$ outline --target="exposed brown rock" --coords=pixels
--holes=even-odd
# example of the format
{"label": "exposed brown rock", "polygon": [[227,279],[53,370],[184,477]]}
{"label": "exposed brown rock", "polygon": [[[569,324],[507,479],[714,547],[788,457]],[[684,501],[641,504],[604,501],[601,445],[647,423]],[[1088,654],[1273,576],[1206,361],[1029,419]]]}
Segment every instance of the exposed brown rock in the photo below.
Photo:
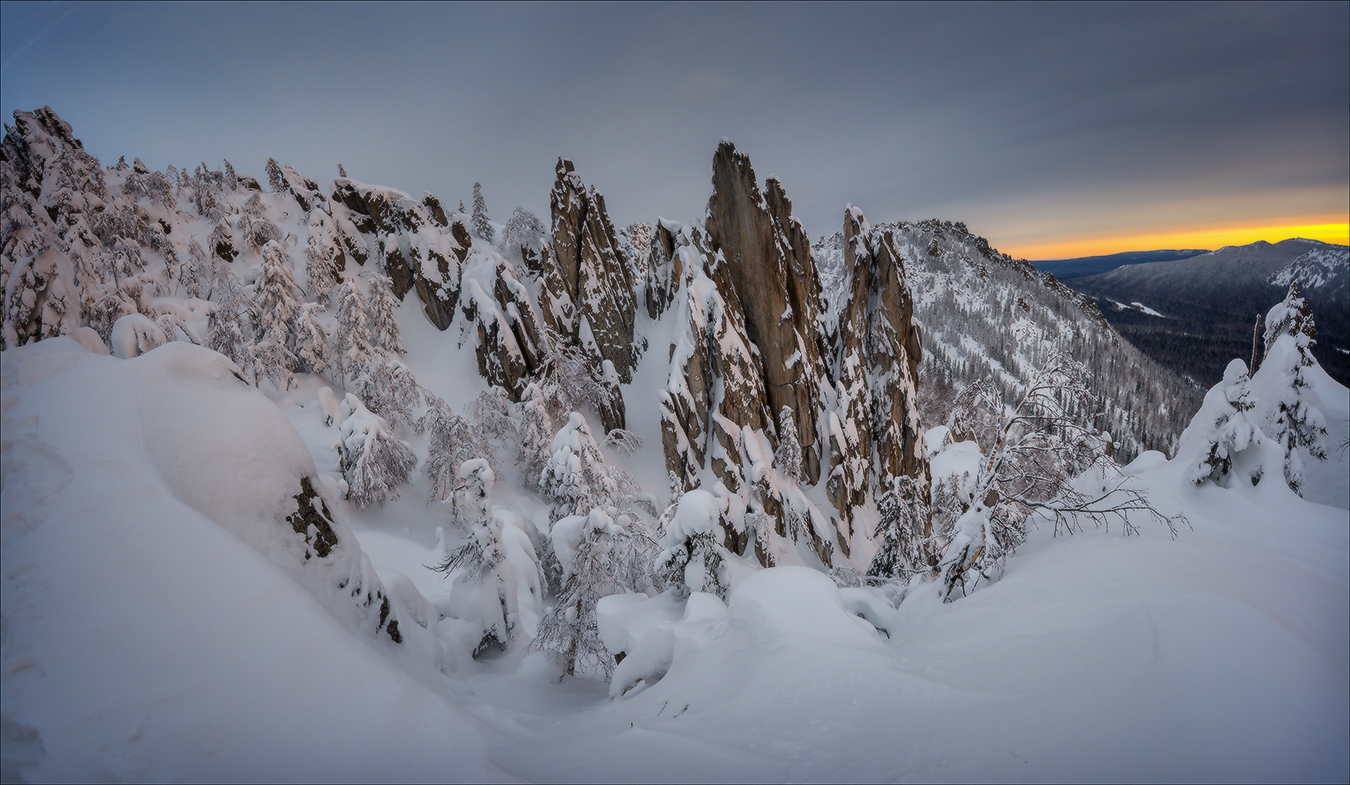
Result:
{"label": "exposed brown rock", "polygon": [[562,286],[575,309],[575,323],[570,336],[584,344],[589,333],[601,358],[612,363],[621,382],[630,382],[636,358],[633,333],[636,302],[627,265],[619,248],[615,230],[607,214],[603,196],[592,189],[586,189],[570,161],[559,158],[556,169],[556,180],[551,195],[553,249]]}
{"label": "exposed brown rock", "polygon": [[[724,140],[714,158],[713,193],[708,205],[707,230],[714,247],[723,253],[737,297],[743,305],[748,336],[761,351],[761,368],[770,411],[779,413],[785,405],[793,413],[797,430],[803,441],[804,466],[808,481],[814,483],[820,475],[820,455],[815,443],[819,389],[815,370],[822,367],[818,312],[819,287],[809,246],[799,224],[790,218],[790,204],[776,179],[770,183],[771,202],[762,195],[748,158]],[[792,245],[795,237],[800,247]]]}

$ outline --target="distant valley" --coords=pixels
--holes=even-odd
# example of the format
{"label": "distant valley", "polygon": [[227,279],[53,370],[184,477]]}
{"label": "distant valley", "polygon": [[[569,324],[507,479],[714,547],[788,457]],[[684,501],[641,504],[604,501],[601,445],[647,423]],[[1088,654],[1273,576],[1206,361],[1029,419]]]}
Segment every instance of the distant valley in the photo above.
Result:
{"label": "distant valley", "polygon": [[1312,305],[1318,330],[1315,355],[1331,376],[1344,384],[1350,377],[1350,248],[1313,240],[1291,239],[1276,243],[1261,242],[1211,251],[1151,251],[1034,263],[1090,299],[1113,326],[1141,350],[1164,365],[1206,387],[1218,381],[1228,360],[1252,355],[1253,320],[1283,298],[1291,282],[1297,281]]}

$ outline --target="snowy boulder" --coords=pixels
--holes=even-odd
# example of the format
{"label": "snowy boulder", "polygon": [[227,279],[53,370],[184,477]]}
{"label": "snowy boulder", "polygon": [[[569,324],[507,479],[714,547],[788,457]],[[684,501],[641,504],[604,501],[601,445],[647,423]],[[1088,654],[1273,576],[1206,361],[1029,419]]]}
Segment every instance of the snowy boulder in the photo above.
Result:
{"label": "snowy boulder", "polygon": [[852,592],[847,599],[827,576],[806,567],[775,567],[756,572],[735,586],[727,603],[708,593],[694,593],[682,604],[673,591],[650,599],[634,594],[603,598],[598,607],[600,631],[607,649],[626,653],[612,675],[611,697],[632,697],[661,681],[671,691],[704,692],[712,668],[720,674],[712,682],[735,678],[734,674],[753,670],[753,663],[784,646],[804,644],[880,652],[883,640],[876,627],[858,615],[870,615],[891,627],[894,614],[884,602]]}
{"label": "snowy boulder", "polygon": [[138,312],[121,317],[114,323],[111,334],[112,354],[121,359],[127,359],[139,356],[170,342],[170,339],[160,327],[147,317]]}

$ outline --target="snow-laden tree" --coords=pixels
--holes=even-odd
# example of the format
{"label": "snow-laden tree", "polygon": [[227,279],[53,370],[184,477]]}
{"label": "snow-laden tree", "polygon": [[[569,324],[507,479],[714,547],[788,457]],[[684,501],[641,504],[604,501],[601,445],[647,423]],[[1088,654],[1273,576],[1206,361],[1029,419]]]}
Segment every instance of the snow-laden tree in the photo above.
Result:
{"label": "snow-laden tree", "polygon": [[555,604],[542,618],[534,643],[535,647],[555,655],[569,676],[579,671],[601,674],[608,678],[615,665],[613,656],[605,648],[599,637],[595,608],[601,597],[623,592],[643,592],[651,587],[646,565],[650,551],[641,534],[633,530],[634,519],[611,508],[594,507],[587,514],[564,517],[553,525],[550,538],[562,571],[561,587]]}
{"label": "snow-laden tree", "polygon": [[409,368],[398,359],[384,358],[368,366],[365,372],[358,377],[356,385],[371,410],[386,418],[395,428],[404,429],[415,426],[414,410],[425,398],[425,392]]}
{"label": "snow-laden tree", "polygon": [[253,363],[253,343],[250,337],[254,334],[251,305],[232,275],[225,271],[221,271],[212,288],[216,298],[208,315],[207,330],[205,346],[227,357],[246,373],[251,371]]}
{"label": "snow-laden tree", "polygon": [[661,550],[654,563],[654,570],[659,579],[686,597],[692,592],[714,593],[725,601],[729,584],[723,562],[728,552],[722,545],[727,507],[726,501],[703,489],[696,488],[682,495],[667,515],[660,544]]}
{"label": "snow-laden tree", "polygon": [[327,349],[328,337],[318,315],[324,311],[323,306],[318,303],[303,303],[295,320],[295,355],[298,371],[319,374],[326,373],[328,369]]}
{"label": "snow-laden tree", "polygon": [[466,406],[466,414],[474,423],[480,435],[494,456],[502,449],[512,450],[518,447],[519,436],[514,414],[514,408],[505,390],[497,386],[493,386],[481,392]]}
{"label": "snow-laden tree", "polygon": [[1265,357],[1251,384],[1260,398],[1262,430],[1282,447],[1285,453],[1284,476],[1290,488],[1301,495],[1305,480],[1302,452],[1316,460],[1326,460],[1325,444],[1326,426],[1324,414],[1308,400],[1311,379],[1308,370],[1316,364],[1311,352],[1316,331],[1311,308],[1294,281],[1283,301],[1272,308],[1266,316]]}
{"label": "snow-laden tree", "polygon": [[480,638],[474,648],[474,656],[493,645],[504,647],[512,640],[517,625],[518,611],[516,607],[515,580],[506,559],[502,525],[492,514],[490,496],[495,476],[486,460],[473,458],[462,463],[457,471],[459,483],[453,490],[451,522],[464,538],[464,542],[435,567],[438,571],[456,574],[454,594],[472,594],[469,611],[481,624]]}
{"label": "snow-laden tree", "polygon": [[[1182,465],[1186,479],[1197,484],[1212,481],[1226,488],[1235,472],[1234,462],[1242,453],[1262,443],[1264,438],[1253,411],[1255,404],[1245,363],[1235,358],[1226,368],[1222,381],[1207,393],[1201,407],[1181,436],[1176,459]],[[1260,481],[1265,470],[1259,456],[1241,462],[1244,476],[1254,485]]]}
{"label": "snow-laden tree", "polygon": [[295,323],[302,304],[301,293],[293,278],[286,252],[279,243],[269,242],[263,249],[263,259],[254,293],[255,363],[259,377],[267,377],[283,389],[290,385],[291,375],[298,365],[294,350]]}
{"label": "snow-laden tree", "polygon": [[330,366],[336,373],[338,380],[345,384],[362,376],[376,359],[370,336],[364,299],[353,281],[348,281],[336,288],[334,294],[337,304],[337,321],[331,336],[332,346],[329,354]]}
{"label": "snow-laden tree", "polygon": [[802,477],[803,460],[802,447],[792,410],[785,405],[779,413],[779,443],[774,456],[775,467],[783,478],[799,483]]}
{"label": "snow-laden tree", "polygon": [[[973,393],[961,396],[954,422],[993,423],[985,434],[990,440],[966,507],[950,529],[938,533],[943,545],[938,567],[941,594],[947,601],[971,592],[981,580],[994,581],[1001,573],[1004,559],[1024,541],[1033,514],[1052,522],[1056,532],[1073,533],[1081,530],[1083,519],[1105,527],[1117,520],[1128,534],[1138,532],[1130,513],[1143,514],[1175,530],[1173,520],[1154,509],[1145,492],[1130,484],[1107,455],[1108,438],[1092,424],[1098,413],[1095,397],[1089,387],[1087,370],[1078,362],[1063,354],[1052,356],[1029,384],[1017,406],[1008,412],[992,383],[978,383]],[[972,407],[984,407],[985,415],[969,411]]]}
{"label": "snow-laden tree", "polygon": [[545,237],[546,229],[537,216],[521,207],[517,207],[505,225],[503,235],[505,248],[512,251],[522,251],[533,252]]}
{"label": "snow-laden tree", "polygon": [[922,497],[923,486],[912,477],[900,476],[893,479],[893,485],[876,501],[879,519],[875,538],[880,540],[880,545],[868,569],[868,574],[886,579],[901,578],[906,579],[928,568],[924,530],[930,516],[929,504]]}
{"label": "snow-laden tree", "polygon": [[366,316],[371,346],[377,351],[391,357],[404,353],[395,309],[400,304],[393,292],[391,279],[383,272],[377,269],[370,280]]}
{"label": "snow-laden tree", "polygon": [[430,498],[433,502],[450,500],[457,485],[459,468],[466,462],[477,459],[486,459],[489,449],[473,422],[456,412],[443,400],[437,397],[432,399],[426,412],[419,421],[419,430],[429,431],[428,455],[423,465],[423,474],[431,480]]}
{"label": "snow-laden tree", "polygon": [[551,443],[552,454],[541,471],[540,487],[553,502],[556,515],[585,515],[594,507],[606,508],[614,504],[618,490],[616,482],[606,468],[603,457],[584,416],[572,411],[567,422],[557,433]]}
{"label": "snow-laden tree", "polygon": [[552,454],[553,426],[542,391],[537,383],[529,383],[522,395],[520,401],[515,407],[518,460],[524,478],[530,489],[537,489],[545,467]]}
{"label": "snow-laden tree", "polygon": [[475,181],[473,189],[473,201],[472,224],[475,235],[488,242],[493,242],[495,233],[491,223],[488,218],[486,204],[482,192],[481,183]]}
{"label": "snow-laden tree", "polygon": [[334,232],[331,217],[320,209],[315,209],[308,215],[309,231],[305,249],[307,286],[309,294],[321,303],[328,303],[331,292],[338,281],[337,260],[340,252]]}
{"label": "snow-laden tree", "polygon": [[355,395],[347,394],[341,406],[345,417],[340,427],[340,467],[347,486],[347,498],[362,509],[397,497],[399,485],[405,482],[416,465],[416,457],[410,448],[395,436],[387,421],[367,409]]}

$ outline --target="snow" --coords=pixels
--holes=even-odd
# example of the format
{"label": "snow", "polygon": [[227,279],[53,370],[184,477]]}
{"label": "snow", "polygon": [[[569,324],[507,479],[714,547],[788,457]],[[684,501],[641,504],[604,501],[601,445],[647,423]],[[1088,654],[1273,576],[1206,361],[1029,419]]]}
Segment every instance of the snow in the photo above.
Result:
{"label": "snow", "polygon": [[[1174,542],[1159,526],[1132,537],[1092,530],[1067,538],[1036,531],[997,583],[955,603],[940,603],[933,584],[919,584],[897,609],[871,589],[845,589],[804,566],[737,573],[726,604],[712,595],[621,595],[601,601],[603,639],[629,652],[612,683],[645,684],[611,699],[609,686],[579,678],[563,681],[537,655],[518,650],[479,663],[455,654],[436,665],[426,630],[420,648],[395,645],[352,623],[283,567],[265,521],[292,490],[284,477],[314,470],[309,447],[276,407],[287,404],[322,430],[323,407],[277,403],[236,381],[218,355],[175,343],[128,361],[96,356],[71,341],[55,340],[4,352],[4,665],[5,767],[29,779],[653,780],[1344,779],[1348,771],[1350,556],[1346,511],[1284,496],[1190,484],[1156,454],[1144,454],[1130,467],[1164,511],[1183,511],[1190,523]],[[412,539],[437,512],[416,499],[365,517],[355,534],[410,632],[447,606],[449,583],[426,568],[437,560],[433,539]],[[935,476],[969,464],[975,453],[930,431]],[[440,640],[453,642],[454,619],[445,619]],[[354,512],[332,499],[339,525]],[[1318,395],[1343,394],[1317,378]]]}

